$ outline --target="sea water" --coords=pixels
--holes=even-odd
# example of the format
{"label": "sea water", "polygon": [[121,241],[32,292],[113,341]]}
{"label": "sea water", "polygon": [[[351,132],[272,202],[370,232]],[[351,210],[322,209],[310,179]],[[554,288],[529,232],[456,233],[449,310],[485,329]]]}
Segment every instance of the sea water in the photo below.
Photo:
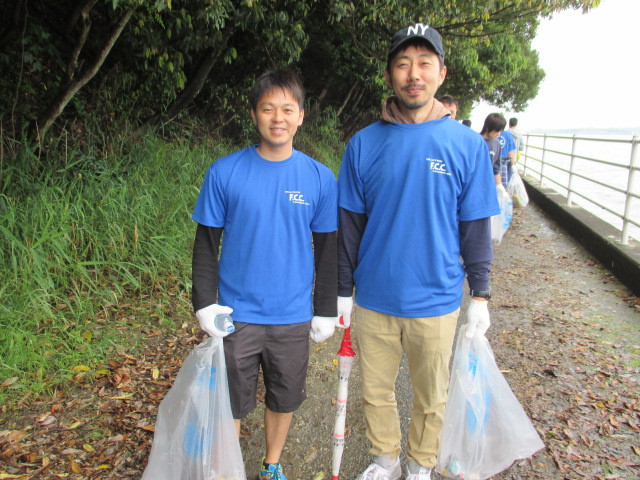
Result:
{"label": "sea water", "polygon": [[[573,169],[575,173],[617,188],[627,191],[630,176],[631,144],[632,135],[594,134],[577,133],[574,154],[611,163],[616,165],[604,164],[581,158],[574,158]],[[573,202],[621,231],[624,220],[589,201],[594,200],[622,216],[625,210],[626,194],[619,192],[577,176],[572,177]],[[543,180],[543,185],[552,189],[566,197],[570,174],[559,169],[571,170],[572,135],[564,138],[546,138],[543,175],[550,178]],[[527,159],[522,156],[519,162],[519,169],[538,181],[541,168],[543,137],[525,137],[523,138],[529,146],[525,148]],[[640,224],[640,198],[632,198],[629,218]],[[640,195],[640,171],[636,171],[634,181],[630,191]],[[629,224],[629,236],[636,240],[640,240],[640,227]],[[637,167],[640,167],[640,149],[637,154]],[[624,143],[606,141],[611,139],[625,140]],[[599,140],[581,140],[581,138],[591,138]]]}

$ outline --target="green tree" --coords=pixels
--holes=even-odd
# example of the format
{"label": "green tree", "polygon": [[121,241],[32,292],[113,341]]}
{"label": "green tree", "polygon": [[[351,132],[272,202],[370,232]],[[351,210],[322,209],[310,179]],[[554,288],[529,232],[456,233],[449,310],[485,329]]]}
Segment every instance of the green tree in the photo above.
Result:
{"label": "green tree", "polygon": [[[311,76],[312,91],[320,103],[319,109],[331,106],[339,111],[349,130],[354,130],[379,116],[379,108],[382,97],[388,93],[382,81],[389,41],[394,32],[407,25],[417,22],[427,23],[441,32],[445,45],[448,76],[439,93],[454,95],[461,101],[461,112],[469,111],[473,103],[483,99],[518,112],[525,108],[528,101],[535,97],[544,75],[538,64],[538,55],[531,47],[539,20],[563,9],[581,9],[585,11],[598,5],[600,0],[376,0],[344,1],[334,0],[320,13],[320,17],[310,28],[310,47],[303,54],[302,66],[307,78]],[[324,67],[321,71],[312,70],[318,63]],[[321,27],[329,21],[331,28]]]}
{"label": "green tree", "polygon": [[[442,32],[447,54],[448,77],[440,91],[460,98],[462,113],[482,98],[515,111],[523,109],[534,96],[544,75],[538,64],[537,54],[531,47],[539,19],[562,9],[589,9],[598,5],[599,0],[99,0],[40,2],[25,0],[0,0],[0,128],[3,150],[9,154],[26,131],[39,140],[43,153],[66,132],[77,142],[95,142],[103,147],[137,126],[137,134],[154,125],[169,125],[177,117],[202,119],[225,133],[246,139],[250,121],[246,111],[246,93],[254,78],[267,67],[288,64],[300,69],[309,92],[309,115],[320,114],[328,109],[338,115],[346,135],[377,117],[381,100],[388,92],[382,77],[388,43],[393,32],[416,21],[428,24]],[[44,138],[43,133],[52,129],[57,133]]]}

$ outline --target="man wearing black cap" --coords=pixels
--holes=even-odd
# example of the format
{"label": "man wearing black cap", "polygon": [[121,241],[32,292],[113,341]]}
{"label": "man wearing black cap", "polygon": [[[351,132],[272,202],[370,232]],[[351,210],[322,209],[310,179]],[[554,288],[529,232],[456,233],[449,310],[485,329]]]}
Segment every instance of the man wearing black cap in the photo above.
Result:
{"label": "man wearing black cap", "polygon": [[449,117],[449,112],[434,96],[445,78],[444,51],[439,32],[419,22],[398,32],[393,36],[384,76],[394,93],[383,104],[381,120],[356,133],[346,148],[338,180],[340,199],[338,315],[349,325],[353,305],[352,294],[355,286],[358,307],[355,329],[359,348],[366,431],[375,460],[357,479],[362,480],[396,480],[401,477],[400,456],[401,435],[394,389],[402,352],[407,356],[414,397],[407,449],[407,480],[428,480],[436,460],[449,379],[448,367],[466,277],[472,296],[466,316],[466,336],[483,335],[489,325],[489,276],[492,257],[490,217],[499,213],[494,181],[487,148],[481,136]]}

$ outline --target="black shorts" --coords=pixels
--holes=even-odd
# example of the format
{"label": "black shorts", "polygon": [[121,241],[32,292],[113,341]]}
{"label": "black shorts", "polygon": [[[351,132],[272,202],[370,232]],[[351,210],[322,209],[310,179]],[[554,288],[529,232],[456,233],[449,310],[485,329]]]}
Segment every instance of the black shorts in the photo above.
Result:
{"label": "black shorts", "polygon": [[295,411],[306,398],[306,381],[309,356],[309,336],[311,321],[301,323],[282,325],[263,325],[235,322],[235,331],[223,339],[229,387],[231,407],[234,419],[243,419],[256,405],[256,397],[259,371],[262,366],[264,382],[266,390],[265,403],[270,410],[276,413],[289,413]]}

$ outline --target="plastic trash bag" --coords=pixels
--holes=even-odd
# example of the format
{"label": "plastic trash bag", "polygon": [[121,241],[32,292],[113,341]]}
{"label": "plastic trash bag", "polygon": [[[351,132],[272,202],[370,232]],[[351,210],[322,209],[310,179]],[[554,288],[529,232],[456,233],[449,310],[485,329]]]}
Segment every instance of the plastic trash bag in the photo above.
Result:
{"label": "plastic trash bag", "polygon": [[226,368],[222,339],[209,337],[194,349],[185,360],[171,388],[159,407],[151,453],[141,480],[246,480],[243,460],[230,405]]}
{"label": "plastic trash bag", "polygon": [[492,240],[494,244],[499,244],[501,241],[504,234],[507,230],[512,220],[513,212],[513,203],[511,198],[507,192],[503,189],[496,187],[500,209],[500,214],[491,217],[491,224]]}
{"label": "plastic trash bag", "polygon": [[524,183],[519,174],[515,168],[514,169],[513,174],[507,185],[506,189],[512,199],[514,207],[526,207],[529,201],[528,195]]}
{"label": "plastic trash bag", "polygon": [[438,457],[436,471],[447,477],[462,480],[481,480],[489,478],[507,468],[516,460],[529,457],[545,446],[498,368],[486,336],[477,334],[471,339],[466,338],[464,325],[458,334]]}

